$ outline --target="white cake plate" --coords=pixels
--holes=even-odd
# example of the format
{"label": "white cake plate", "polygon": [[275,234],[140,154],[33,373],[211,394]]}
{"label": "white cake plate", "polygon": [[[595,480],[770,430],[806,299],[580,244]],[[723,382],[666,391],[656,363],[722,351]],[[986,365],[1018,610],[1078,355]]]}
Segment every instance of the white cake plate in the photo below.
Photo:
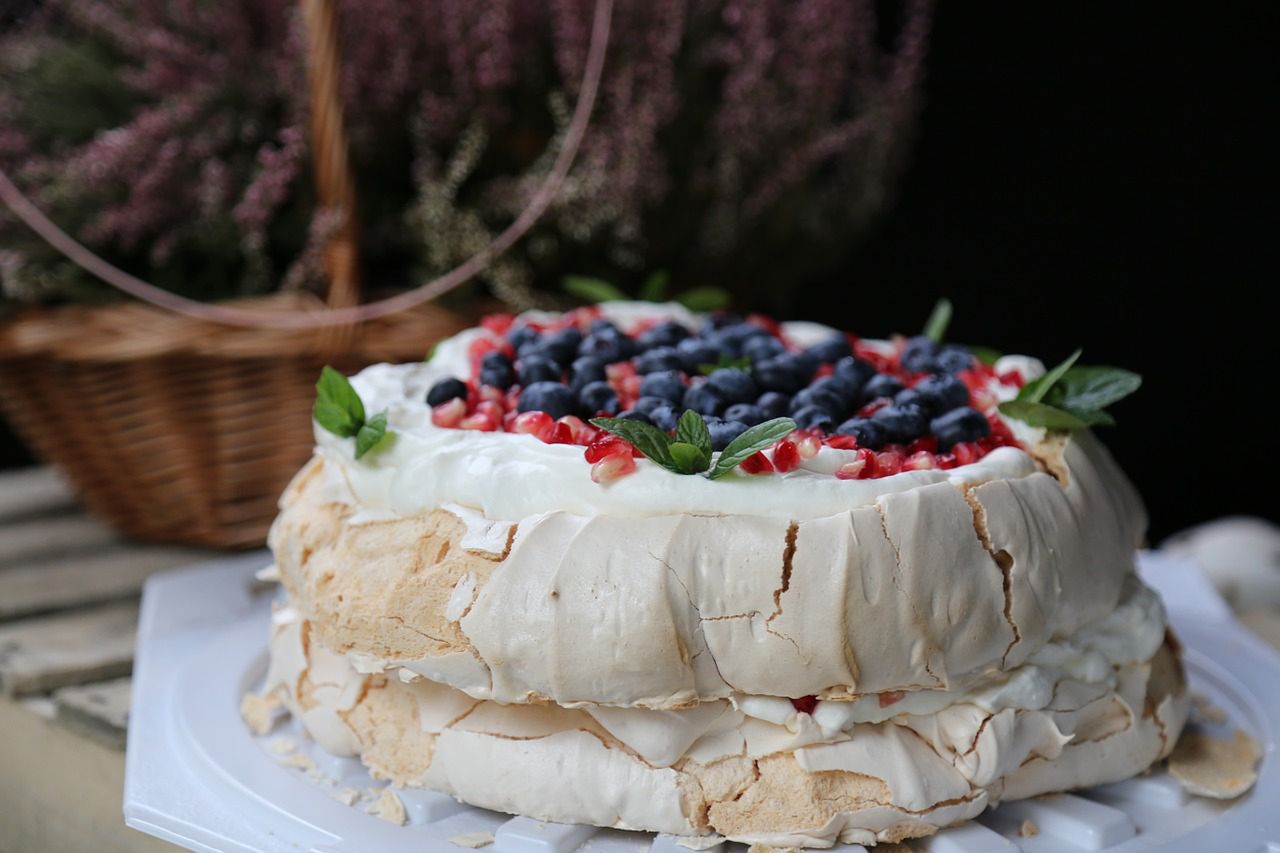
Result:
{"label": "white cake plate", "polygon": [[[128,826],[197,851],[312,851],[319,853],[425,853],[463,850],[449,839],[474,832],[493,834],[492,853],[687,853],[671,836],[545,823],[471,807],[436,792],[397,790],[408,814],[408,824],[398,827],[365,812],[384,783],[374,782],[358,761],[328,756],[290,721],[263,737],[252,736],[237,709],[243,694],[259,685],[264,674],[271,593],[254,582],[253,572],[270,560],[264,551],[151,578],[145,588],[139,632],[128,743],[124,811]],[[972,822],[911,845],[931,853],[1041,853],[1086,850],[1132,853],[1157,850],[1172,853],[1280,853],[1280,655],[1237,624],[1217,594],[1193,566],[1156,554],[1145,554],[1142,575],[1162,592],[1185,652],[1191,685],[1228,714],[1220,735],[1240,726],[1265,748],[1257,786],[1238,801],[1222,803],[1189,796],[1164,772],[1071,794],[1005,804]],[[1023,839],[1018,832],[1025,819],[1035,822],[1040,834]],[[715,853],[742,853],[743,845],[722,844]],[[841,845],[836,851],[863,851],[860,845]]]}

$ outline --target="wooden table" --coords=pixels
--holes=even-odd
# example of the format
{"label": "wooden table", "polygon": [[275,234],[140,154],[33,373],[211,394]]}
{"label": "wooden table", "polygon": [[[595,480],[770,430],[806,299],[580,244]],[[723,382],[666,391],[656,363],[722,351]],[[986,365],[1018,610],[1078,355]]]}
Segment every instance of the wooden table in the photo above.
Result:
{"label": "wooden table", "polygon": [[[210,551],[126,542],[81,511],[66,486],[47,468],[0,474],[0,850],[4,853],[92,850],[96,852],[174,850],[172,846],[124,827],[122,812],[125,737],[130,699],[130,674],[140,591],[145,578],[154,572],[196,563],[216,555]],[[1244,623],[1280,648],[1280,615],[1270,609],[1240,613]]]}

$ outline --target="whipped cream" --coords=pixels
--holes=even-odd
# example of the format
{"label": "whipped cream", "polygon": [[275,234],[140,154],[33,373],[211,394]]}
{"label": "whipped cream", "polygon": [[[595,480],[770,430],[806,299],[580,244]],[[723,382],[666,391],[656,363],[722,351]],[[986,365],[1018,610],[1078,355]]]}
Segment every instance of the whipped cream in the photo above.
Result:
{"label": "whipped cream", "polygon": [[[771,477],[735,475],[716,481],[694,476],[675,476],[646,459],[637,460],[637,472],[605,486],[593,482],[579,446],[547,444],[529,435],[439,428],[432,424],[425,394],[439,379],[469,375],[468,347],[478,338],[498,338],[484,328],[473,328],[440,343],[429,363],[370,366],[351,380],[369,412],[388,411],[389,426],[397,433],[391,447],[355,463],[352,442],[315,427],[316,440],[325,459],[341,467],[365,521],[412,515],[450,502],[475,509],[489,519],[518,519],[555,509],[583,516],[637,516],[680,513],[703,515],[741,514],[798,520],[827,517],[853,507],[872,505],[881,496],[942,482],[959,485],[1025,477],[1038,471],[1035,461],[1020,448],[999,448],[972,464],[948,470],[907,471],[875,480],[838,480],[830,474],[856,457],[855,452],[826,447],[794,471]],[[610,302],[602,307],[605,316],[624,327],[655,315],[691,325],[696,320],[682,306]],[[784,323],[783,336],[800,347],[837,333],[834,329],[814,323]],[[1006,357],[1004,368],[1018,370],[1030,379],[1044,369],[1032,359]],[[990,390],[1002,400],[1014,396],[1017,386],[993,382]],[[1011,424],[1019,438],[1034,438],[1038,433],[1017,422]],[[540,321],[556,316],[531,311],[522,317]],[[868,342],[873,346],[891,348],[889,342]]]}

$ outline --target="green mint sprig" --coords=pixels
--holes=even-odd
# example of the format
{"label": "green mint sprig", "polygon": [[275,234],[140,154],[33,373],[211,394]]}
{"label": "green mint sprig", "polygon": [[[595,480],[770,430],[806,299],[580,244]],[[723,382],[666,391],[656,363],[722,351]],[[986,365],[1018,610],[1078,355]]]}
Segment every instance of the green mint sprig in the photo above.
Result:
{"label": "green mint sprig", "polygon": [[734,358],[722,352],[719,357],[716,363],[700,364],[697,368],[702,375],[709,375],[717,370],[725,368],[734,368],[744,370],[750,370],[752,363],[750,358],[746,356]]}
{"label": "green mint sprig", "polygon": [[[670,297],[668,291],[670,276],[666,270],[655,270],[641,283],[637,297],[643,301],[662,302],[670,298],[695,313],[726,309],[731,302],[729,292],[722,288],[707,286],[695,287]],[[634,298],[611,282],[596,277],[571,275],[562,278],[562,288],[571,295],[591,304],[603,302],[628,300]]]}
{"label": "green mint sprig", "polygon": [[317,395],[313,410],[314,419],[326,430],[340,437],[355,438],[355,458],[359,459],[368,453],[376,450],[385,445],[394,434],[387,427],[387,415],[385,411],[368,418],[362,401],[345,376],[329,366],[325,366],[316,385]]}
{"label": "green mint sprig", "polygon": [[1015,399],[1000,403],[998,408],[1001,413],[1036,427],[1069,431],[1095,426],[1112,426],[1116,421],[1104,408],[1135,392],[1142,384],[1141,375],[1117,367],[1076,365],[1082,351],[1078,349],[1065,360],[1041,377],[1026,384]]}
{"label": "green mint sprig", "polygon": [[723,477],[752,455],[771,446],[795,430],[798,426],[790,418],[777,418],[750,428],[729,443],[712,465],[712,448],[710,432],[702,416],[693,410],[686,410],[678,421],[674,437],[648,423],[614,418],[598,418],[590,420],[592,424],[628,442],[653,462],[673,473],[685,475],[702,474],[713,480]]}
{"label": "green mint sprig", "polygon": [[942,343],[953,314],[953,306],[949,299],[944,297],[939,299],[932,310],[923,330],[923,335],[938,344]]}

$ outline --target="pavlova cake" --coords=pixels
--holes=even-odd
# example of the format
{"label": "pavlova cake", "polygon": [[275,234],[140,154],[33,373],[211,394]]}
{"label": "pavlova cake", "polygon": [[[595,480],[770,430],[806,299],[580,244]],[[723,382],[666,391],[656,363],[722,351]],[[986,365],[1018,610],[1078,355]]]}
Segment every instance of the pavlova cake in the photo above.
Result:
{"label": "pavlova cake", "polygon": [[695,846],[724,837],[785,847],[923,837],[1005,800],[1124,779],[1168,755],[1183,725],[1188,705],[1181,664],[1159,600],[1133,573],[1146,519],[1134,489],[1086,426],[1110,421],[1103,407],[1137,386],[1132,373],[1064,364],[1049,372],[1029,357],[987,359],[933,336],[870,341],[814,324],[690,313],[675,305],[615,303],[568,313],[494,317],[440,345],[425,363],[372,366],[349,381],[328,370],[318,386],[316,454],[287,489],[270,540],[287,599],[275,612],[266,685],[327,751],[359,757],[375,775],[402,786],[431,788],[486,808],[555,821],[674,833]]}

